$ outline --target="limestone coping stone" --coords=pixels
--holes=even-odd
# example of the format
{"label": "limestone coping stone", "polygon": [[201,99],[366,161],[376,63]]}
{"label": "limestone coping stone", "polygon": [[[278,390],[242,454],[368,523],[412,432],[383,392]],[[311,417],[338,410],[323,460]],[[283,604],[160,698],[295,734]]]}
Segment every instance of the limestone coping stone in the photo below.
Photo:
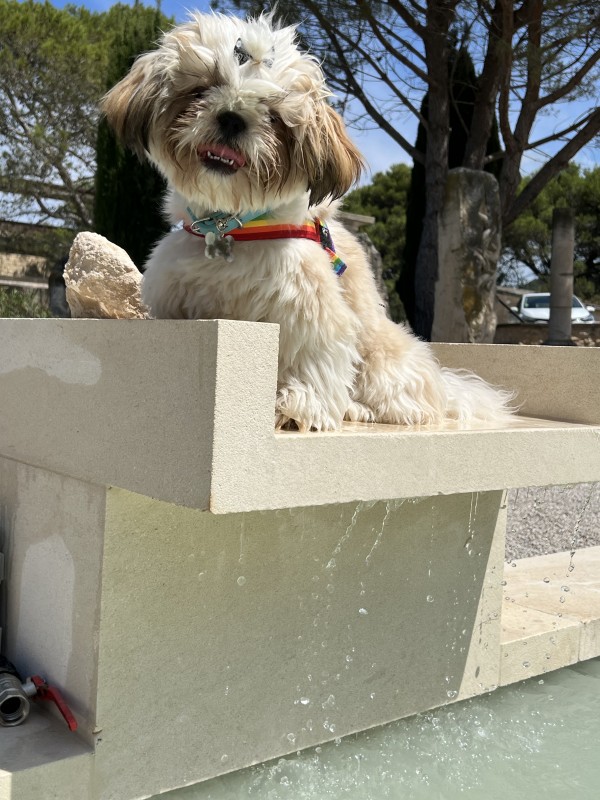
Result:
{"label": "limestone coping stone", "polygon": [[277,368],[278,329],[277,325],[231,321],[0,319],[1,350],[0,355],[0,455],[98,484],[115,486],[181,505],[223,513],[488,490],[600,480],[600,389],[599,351],[585,349],[479,345],[435,345],[440,362],[451,367],[471,367],[489,381],[515,389],[523,414],[504,426],[450,424],[417,428],[347,422],[339,433],[274,432],[274,404]]}
{"label": "limestone coping stone", "polygon": [[517,560],[505,565],[503,592],[500,679],[502,685],[535,676],[600,655],[600,546]]}

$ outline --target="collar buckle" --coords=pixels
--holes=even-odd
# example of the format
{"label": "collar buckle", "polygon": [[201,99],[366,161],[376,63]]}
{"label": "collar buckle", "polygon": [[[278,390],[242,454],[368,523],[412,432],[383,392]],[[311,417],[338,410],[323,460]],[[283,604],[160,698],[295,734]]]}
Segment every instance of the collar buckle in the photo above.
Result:
{"label": "collar buckle", "polygon": [[[234,229],[243,227],[243,223],[237,216],[232,215],[227,217],[221,218],[214,218],[211,220],[221,235],[223,235],[228,232]],[[232,223],[236,223],[234,228],[230,227]]]}
{"label": "collar buckle", "polygon": [[212,232],[222,237],[233,230],[243,227],[244,221],[237,216],[232,214],[221,214],[197,219],[189,207],[187,211],[192,221],[189,225],[189,227],[193,233],[203,235],[207,233]]}

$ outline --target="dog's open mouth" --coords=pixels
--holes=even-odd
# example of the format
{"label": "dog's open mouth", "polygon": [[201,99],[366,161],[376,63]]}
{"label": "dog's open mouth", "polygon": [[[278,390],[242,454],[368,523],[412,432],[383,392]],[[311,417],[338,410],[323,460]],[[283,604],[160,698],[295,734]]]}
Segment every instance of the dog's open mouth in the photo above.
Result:
{"label": "dog's open mouth", "polygon": [[246,163],[245,159],[241,154],[226,146],[217,144],[201,145],[197,151],[200,158],[203,164],[210,169],[225,174],[233,174]]}

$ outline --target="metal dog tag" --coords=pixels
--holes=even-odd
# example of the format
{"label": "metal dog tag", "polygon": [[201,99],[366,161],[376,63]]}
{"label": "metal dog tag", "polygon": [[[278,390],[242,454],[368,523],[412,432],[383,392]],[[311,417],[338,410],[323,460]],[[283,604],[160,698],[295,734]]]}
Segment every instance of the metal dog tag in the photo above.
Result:
{"label": "metal dog tag", "polygon": [[214,232],[209,232],[205,234],[205,255],[207,259],[221,258],[230,263],[233,261],[233,248],[234,240],[232,236],[217,237]]}

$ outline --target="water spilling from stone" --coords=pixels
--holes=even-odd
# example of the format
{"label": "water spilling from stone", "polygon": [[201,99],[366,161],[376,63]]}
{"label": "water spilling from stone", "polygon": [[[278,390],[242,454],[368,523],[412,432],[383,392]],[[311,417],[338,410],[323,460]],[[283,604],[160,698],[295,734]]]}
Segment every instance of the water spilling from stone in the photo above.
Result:
{"label": "water spilling from stone", "polygon": [[163,800],[321,800],[523,800],[531,798],[585,800],[600,797],[600,658],[498,690],[490,695],[447,706],[361,734],[355,735],[187,788],[160,795]]}

